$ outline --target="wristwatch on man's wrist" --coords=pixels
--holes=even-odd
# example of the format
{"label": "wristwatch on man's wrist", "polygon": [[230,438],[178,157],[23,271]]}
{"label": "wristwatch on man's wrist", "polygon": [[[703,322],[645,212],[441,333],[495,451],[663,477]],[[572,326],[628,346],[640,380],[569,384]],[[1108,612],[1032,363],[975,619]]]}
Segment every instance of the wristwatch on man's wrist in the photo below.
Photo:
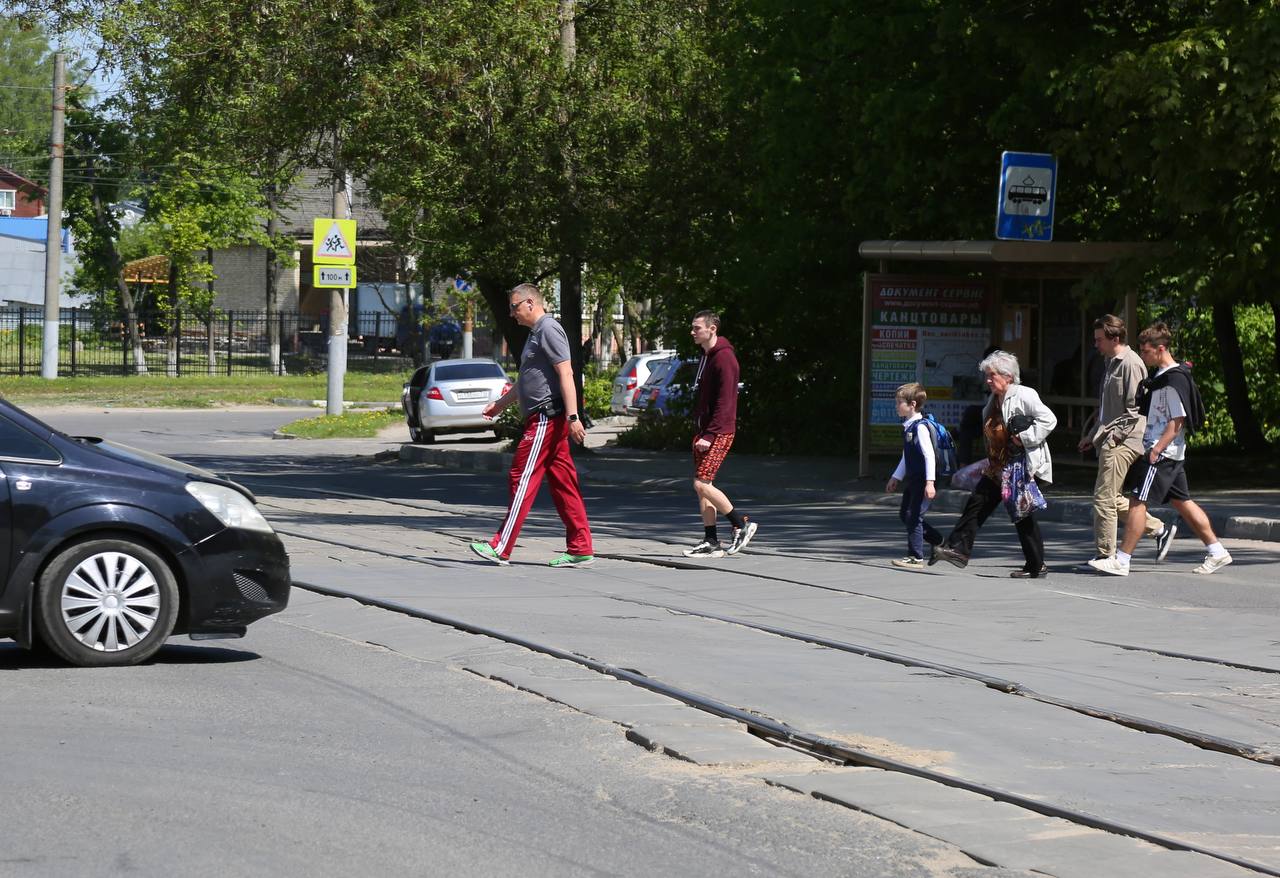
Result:
{"label": "wristwatch on man's wrist", "polygon": [[574,423],[579,421],[579,417],[577,413],[567,415],[569,423]]}

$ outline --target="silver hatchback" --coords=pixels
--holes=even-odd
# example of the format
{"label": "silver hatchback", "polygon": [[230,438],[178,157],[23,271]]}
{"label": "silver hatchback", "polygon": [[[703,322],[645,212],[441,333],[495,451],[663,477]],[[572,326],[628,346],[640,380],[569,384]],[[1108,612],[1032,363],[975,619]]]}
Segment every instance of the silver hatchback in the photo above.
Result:
{"label": "silver hatchback", "polygon": [[412,441],[421,444],[432,443],[437,434],[456,432],[481,432],[493,429],[493,421],[485,418],[482,413],[487,405],[497,400],[511,388],[511,383],[501,365],[490,359],[453,359],[438,361],[418,369],[402,389],[402,402]]}

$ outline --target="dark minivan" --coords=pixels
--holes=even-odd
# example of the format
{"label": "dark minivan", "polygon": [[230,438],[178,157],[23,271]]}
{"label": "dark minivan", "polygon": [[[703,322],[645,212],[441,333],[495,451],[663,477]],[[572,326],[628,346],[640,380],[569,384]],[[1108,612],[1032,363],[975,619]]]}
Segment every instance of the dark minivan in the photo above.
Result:
{"label": "dark minivan", "polygon": [[0,634],[28,647],[41,643],[65,661],[82,666],[131,665],[151,657],[171,634],[187,634],[193,639],[241,637],[249,623],[286,608],[290,585],[289,562],[284,547],[246,489],[213,473],[161,456],[95,438],[66,436],[0,399]]}

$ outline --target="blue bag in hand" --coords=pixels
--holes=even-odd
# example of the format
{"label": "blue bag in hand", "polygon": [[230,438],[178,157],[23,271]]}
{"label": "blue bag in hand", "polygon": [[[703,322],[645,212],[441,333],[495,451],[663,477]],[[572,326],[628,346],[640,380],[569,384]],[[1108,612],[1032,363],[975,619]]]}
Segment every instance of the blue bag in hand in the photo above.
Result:
{"label": "blue bag in hand", "polygon": [[1002,501],[1012,521],[1016,523],[1036,510],[1047,508],[1047,503],[1034,478],[1027,473],[1025,456],[1019,456],[1003,467],[1002,474]]}

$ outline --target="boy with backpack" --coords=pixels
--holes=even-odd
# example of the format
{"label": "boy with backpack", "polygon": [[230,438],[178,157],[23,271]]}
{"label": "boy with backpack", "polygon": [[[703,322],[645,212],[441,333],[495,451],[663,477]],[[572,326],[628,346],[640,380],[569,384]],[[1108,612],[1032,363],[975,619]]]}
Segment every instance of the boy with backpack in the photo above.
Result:
{"label": "boy with backpack", "polygon": [[[924,520],[924,516],[936,495],[935,480],[948,467],[947,454],[940,449],[940,438],[945,435],[945,429],[930,417],[924,417],[921,411],[927,399],[927,393],[921,384],[912,382],[901,386],[896,391],[897,415],[903,419],[903,453],[896,469],[886,485],[886,493],[896,492],[901,484],[903,492],[899,515],[907,531],[908,555],[890,562],[896,567],[922,571],[926,566],[924,543],[936,545],[942,541],[942,535]],[[949,466],[954,470],[954,448],[949,449]]]}

